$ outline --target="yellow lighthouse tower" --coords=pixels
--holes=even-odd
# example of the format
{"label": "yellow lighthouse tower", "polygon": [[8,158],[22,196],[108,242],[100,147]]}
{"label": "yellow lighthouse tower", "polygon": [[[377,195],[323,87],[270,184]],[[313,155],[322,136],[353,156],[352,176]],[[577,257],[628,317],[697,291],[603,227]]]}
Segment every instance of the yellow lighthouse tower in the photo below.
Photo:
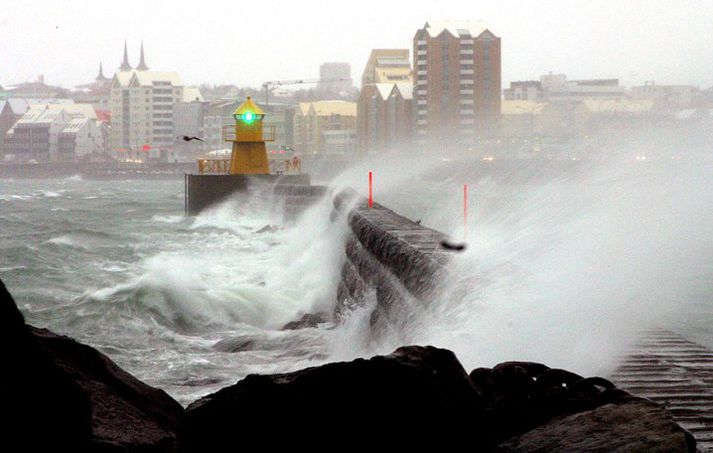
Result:
{"label": "yellow lighthouse tower", "polygon": [[224,140],[233,143],[229,174],[269,174],[270,172],[265,142],[274,140],[274,127],[270,126],[264,132],[262,123],[265,115],[262,109],[248,96],[246,101],[237,108],[233,114],[235,125],[232,131],[228,125],[224,130]]}
{"label": "yellow lighthouse tower", "polygon": [[287,192],[292,193],[296,190],[292,186],[307,186],[306,191],[311,193],[309,174],[301,173],[301,161],[294,151],[285,147],[271,152],[276,155],[269,161],[265,142],[275,141],[275,126],[262,124],[266,113],[249,97],[233,112],[234,124],[225,125],[222,130],[223,140],[232,143],[232,151],[230,159],[222,158],[198,158],[198,173],[185,173],[185,211],[187,215],[194,215],[236,193],[245,192],[251,187],[262,184],[291,187]]}

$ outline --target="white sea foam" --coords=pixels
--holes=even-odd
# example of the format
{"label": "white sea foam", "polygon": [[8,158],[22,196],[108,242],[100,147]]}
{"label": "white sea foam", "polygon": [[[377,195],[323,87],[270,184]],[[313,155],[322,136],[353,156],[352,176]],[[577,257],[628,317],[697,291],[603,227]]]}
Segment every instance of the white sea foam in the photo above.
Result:
{"label": "white sea foam", "polygon": [[171,224],[181,223],[186,217],[179,215],[155,215],[151,217],[151,221]]}

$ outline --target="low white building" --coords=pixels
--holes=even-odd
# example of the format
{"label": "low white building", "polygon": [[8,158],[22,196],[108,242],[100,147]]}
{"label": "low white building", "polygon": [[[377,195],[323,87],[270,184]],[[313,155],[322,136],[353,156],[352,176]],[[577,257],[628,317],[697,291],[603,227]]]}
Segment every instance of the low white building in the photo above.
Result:
{"label": "low white building", "polygon": [[649,82],[640,86],[635,86],[631,88],[631,98],[638,100],[646,100],[653,101],[657,107],[666,108],[674,110],[690,108],[696,107],[698,102],[702,97],[700,90],[694,86],[686,85],[658,85],[653,82]]}
{"label": "low white building", "polygon": [[565,74],[547,74],[540,77],[543,99],[547,101],[582,101],[590,99],[616,99],[623,98],[626,94],[626,88],[620,85],[618,79],[598,79],[576,80],[568,80]]}
{"label": "low white building", "polygon": [[88,104],[45,104],[41,105],[30,105],[28,109],[6,134],[6,151],[4,159],[8,161],[28,162],[32,161],[39,162],[67,160],[72,160],[91,153],[104,152],[104,143],[101,125],[92,106]]}
{"label": "low white building", "polygon": [[101,128],[106,127],[99,121],[86,118],[74,118],[67,122],[58,137],[58,160],[74,160],[81,159],[104,150],[104,134]]}

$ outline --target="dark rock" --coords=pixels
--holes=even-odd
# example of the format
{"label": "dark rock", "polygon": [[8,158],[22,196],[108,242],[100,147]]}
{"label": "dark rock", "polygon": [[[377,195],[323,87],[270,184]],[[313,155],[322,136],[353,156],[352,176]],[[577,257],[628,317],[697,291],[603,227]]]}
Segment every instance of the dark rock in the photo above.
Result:
{"label": "dark rock", "polygon": [[281,330],[294,330],[308,328],[314,328],[321,324],[327,322],[326,315],[321,313],[312,314],[308,314],[303,315],[299,320],[292,321],[284,325]]}
{"label": "dark rock", "polygon": [[479,368],[472,371],[469,377],[476,392],[482,397],[485,404],[491,441],[497,443],[516,435],[523,433],[553,418],[590,410],[606,404],[627,402],[636,399],[624,391],[616,389],[613,384],[604,378],[596,377],[584,378],[577,374],[562,369],[552,369],[542,364],[526,362],[504,362],[491,369]]}
{"label": "dark rock", "polygon": [[3,362],[0,384],[4,394],[2,408],[4,413],[0,443],[3,450],[28,451],[84,451],[88,449],[91,439],[91,412],[89,400],[77,384],[58,367],[26,326],[24,319],[4,285],[0,280],[0,352]]}
{"label": "dark rock", "polygon": [[6,394],[3,400],[5,414],[3,444],[17,446],[17,451],[124,451],[157,452],[172,451],[177,448],[177,432],[183,408],[164,392],[144,384],[121,369],[103,354],[72,339],[26,325],[12,298],[0,281],[0,330],[4,368],[2,375],[2,386]]}
{"label": "dark rock", "polygon": [[157,452],[172,451],[177,448],[178,434],[183,407],[163,391],[147,385],[123,370],[106,356],[95,349],[64,336],[57,335],[45,329],[38,329],[28,326],[38,340],[41,346],[70,379],[77,383],[91,403],[92,441],[103,448],[111,447],[131,451],[153,451]]}
{"label": "dark rock", "polygon": [[[316,445],[314,436],[305,434],[318,430],[318,441],[340,438],[347,443],[358,440],[362,434],[356,432],[374,427],[379,429],[379,444],[411,440],[447,442],[456,439],[476,439],[482,406],[469,381],[467,375],[452,352],[432,347],[411,346],[399,349],[391,355],[330,364],[280,375],[251,375],[234,385],[198,400],[188,407],[185,420],[186,448],[190,451],[216,451],[264,440],[263,431],[268,429],[289,440],[292,447],[299,445]],[[422,426],[417,433],[411,431]],[[241,433],[236,439],[236,429]]]}
{"label": "dark rock", "polygon": [[695,441],[691,435],[676,424],[668,413],[655,403],[637,398],[621,404],[608,404],[589,411],[555,419],[522,435],[509,440],[498,447],[500,452],[538,452],[563,453],[589,451],[608,452],[696,452]]}

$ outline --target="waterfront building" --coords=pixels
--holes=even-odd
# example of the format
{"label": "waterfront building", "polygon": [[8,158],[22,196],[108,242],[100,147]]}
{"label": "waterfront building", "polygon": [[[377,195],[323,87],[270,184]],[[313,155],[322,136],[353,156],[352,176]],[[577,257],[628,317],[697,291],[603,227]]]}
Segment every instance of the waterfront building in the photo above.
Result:
{"label": "waterfront building", "polygon": [[505,101],[539,101],[543,99],[544,95],[541,81],[528,80],[530,81],[514,81],[510,83],[510,88],[503,90],[503,96]]}
{"label": "waterfront building", "polygon": [[380,151],[394,149],[401,145],[409,143],[412,131],[412,102],[413,88],[412,71],[408,49],[373,49],[362,74],[362,85],[357,105],[357,126],[358,148],[360,152]]}
{"label": "waterfront building", "polygon": [[112,124],[110,140],[110,148],[114,153],[148,151],[151,157],[162,156],[173,149],[175,141],[174,114],[174,105],[184,101],[184,85],[177,73],[170,71],[164,72],[150,71],[146,63],[142,44],[139,64],[134,70],[130,65],[126,43],[124,50],[124,56],[118,72],[114,76],[111,83],[110,105],[112,114]]}
{"label": "waterfront building", "polygon": [[565,74],[554,74],[550,73],[540,77],[541,86],[543,91],[543,99],[549,101],[582,101],[592,99],[608,99],[613,100],[625,97],[626,93],[625,87],[619,84],[619,80],[615,78],[605,79],[568,80]]}
{"label": "waterfront building", "polygon": [[28,109],[9,130],[6,135],[5,151],[4,160],[19,162],[41,162],[67,160],[74,160],[87,155],[104,151],[105,124],[98,120],[92,105],[86,104],[67,104],[30,104]]}
{"label": "waterfront building", "polygon": [[413,92],[415,133],[416,143],[424,147],[436,147],[441,150],[445,143],[464,149],[480,138],[496,133],[501,111],[501,39],[480,23],[464,21],[429,21],[415,33],[413,40],[414,82]]}
{"label": "waterfront building", "polygon": [[347,155],[356,152],[356,127],[357,103],[339,100],[326,100],[313,102],[303,102],[299,104],[294,113],[294,135],[295,149],[300,152],[311,154],[336,154]]}

